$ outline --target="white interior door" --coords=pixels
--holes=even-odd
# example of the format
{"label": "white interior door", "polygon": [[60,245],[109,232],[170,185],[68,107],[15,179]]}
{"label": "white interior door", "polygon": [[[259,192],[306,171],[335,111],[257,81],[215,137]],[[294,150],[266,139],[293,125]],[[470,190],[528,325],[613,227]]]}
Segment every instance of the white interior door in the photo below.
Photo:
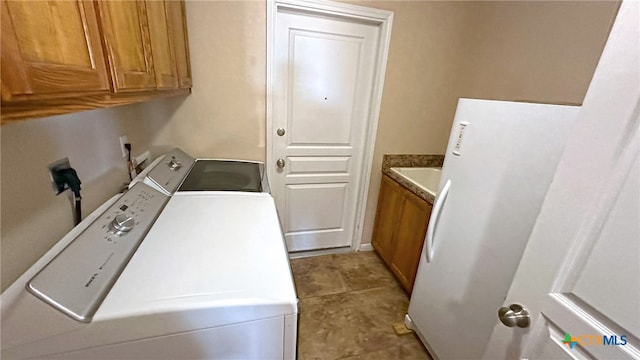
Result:
{"label": "white interior door", "polygon": [[363,162],[370,123],[381,27],[373,22],[291,9],[278,9],[275,15],[275,33],[272,71],[273,77],[271,134],[266,134],[271,152],[267,162],[270,167],[269,179],[289,251],[297,251],[350,246],[352,241],[363,175]]}
{"label": "white interior door", "polygon": [[509,328],[497,321],[484,355],[488,359],[589,359],[640,359],[640,157],[639,123],[640,104],[640,3],[627,1],[622,5],[572,133],[570,137],[504,305],[519,304],[528,309],[532,322],[528,328]]}

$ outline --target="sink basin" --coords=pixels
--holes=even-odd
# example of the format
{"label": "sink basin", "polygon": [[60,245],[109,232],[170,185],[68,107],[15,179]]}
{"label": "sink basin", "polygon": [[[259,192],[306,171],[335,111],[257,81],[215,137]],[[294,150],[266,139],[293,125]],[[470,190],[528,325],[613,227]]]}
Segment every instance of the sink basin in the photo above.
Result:
{"label": "sink basin", "polygon": [[439,188],[439,186],[441,175],[441,168],[427,167],[392,167],[389,169],[417,186],[435,197]]}

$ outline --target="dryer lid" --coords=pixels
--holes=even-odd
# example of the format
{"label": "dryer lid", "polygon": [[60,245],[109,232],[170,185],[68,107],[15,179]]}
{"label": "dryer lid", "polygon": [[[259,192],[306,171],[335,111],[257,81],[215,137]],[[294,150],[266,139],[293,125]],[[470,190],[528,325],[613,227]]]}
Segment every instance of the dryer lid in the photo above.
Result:
{"label": "dryer lid", "polygon": [[262,177],[263,173],[262,164],[257,162],[234,160],[218,160],[198,159],[193,167],[180,187],[178,191],[233,191],[256,192],[262,192]]}

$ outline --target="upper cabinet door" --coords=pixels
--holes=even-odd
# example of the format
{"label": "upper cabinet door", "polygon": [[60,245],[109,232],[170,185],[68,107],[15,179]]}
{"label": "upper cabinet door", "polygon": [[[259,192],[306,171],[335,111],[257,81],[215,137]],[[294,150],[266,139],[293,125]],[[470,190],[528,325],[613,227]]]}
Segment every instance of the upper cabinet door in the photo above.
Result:
{"label": "upper cabinet door", "polygon": [[102,51],[97,19],[92,1],[2,1],[1,16],[1,40],[2,52],[1,61],[2,95],[3,101],[37,100],[40,95],[50,98],[58,96],[73,96],[93,92],[109,92],[109,81]]}
{"label": "upper cabinet door", "polygon": [[147,12],[153,57],[157,88],[161,89],[168,88],[178,88],[178,81],[174,51],[170,38],[171,38],[170,28],[167,17],[168,13],[166,8],[172,1],[161,1],[154,0],[146,2]]}
{"label": "upper cabinet door", "polygon": [[112,76],[114,92],[130,90],[155,89],[156,85],[155,76],[146,6],[143,1],[97,1],[100,12],[100,18]]}
{"label": "upper cabinet door", "polygon": [[184,1],[166,1],[168,19],[171,35],[171,39],[175,52],[175,59],[177,70],[178,80],[180,88],[189,88],[192,86],[192,82],[189,55],[189,49],[186,22],[186,15]]}

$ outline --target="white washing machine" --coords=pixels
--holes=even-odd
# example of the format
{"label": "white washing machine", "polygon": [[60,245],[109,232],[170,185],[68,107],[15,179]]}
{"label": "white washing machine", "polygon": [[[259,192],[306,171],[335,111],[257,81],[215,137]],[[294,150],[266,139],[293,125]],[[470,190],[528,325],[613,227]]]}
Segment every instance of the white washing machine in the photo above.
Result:
{"label": "white washing machine", "polygon": [[[107,202],[67,235],[2,294],[2,358],[91,359],[294,359],[296,355],[297,321],[298,316],[297,299],[286,250],[273,199],[266,191],[189,191],[187,196],[170,196],[140,181],[126,193]],[[183,165],[175,166],[169,175],[174,176]]]}

